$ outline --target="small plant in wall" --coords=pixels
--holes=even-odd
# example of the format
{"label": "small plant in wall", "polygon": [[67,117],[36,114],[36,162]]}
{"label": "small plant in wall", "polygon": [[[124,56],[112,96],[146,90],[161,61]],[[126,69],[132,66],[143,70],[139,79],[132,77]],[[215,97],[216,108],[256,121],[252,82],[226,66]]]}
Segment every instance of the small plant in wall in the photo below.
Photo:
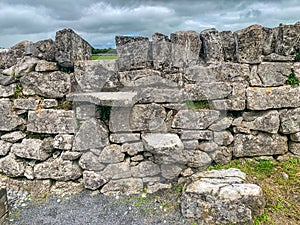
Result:
{"label": "small plant in wall", "polygon": [[288,77],[287,81],[286,82],[287,85],[296,86],[294,85],[299,85],[300,83],[299,79],[297,78],[295,74],[294,69],[291,69],[291,73]]}
{"label": "small plant in wall", "polygon": [[298,51],[295,56],[294,59],[295,62],[300,62],[300,51]]}

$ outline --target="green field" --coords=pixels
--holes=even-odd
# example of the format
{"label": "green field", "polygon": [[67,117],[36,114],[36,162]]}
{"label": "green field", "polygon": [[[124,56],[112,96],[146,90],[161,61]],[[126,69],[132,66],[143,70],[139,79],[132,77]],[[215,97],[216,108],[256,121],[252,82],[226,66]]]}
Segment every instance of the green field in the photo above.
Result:
{"label": "green field", "polygon": [[93,55],[92,58],[92,60],[113,60],[119,58],[115,55]]}

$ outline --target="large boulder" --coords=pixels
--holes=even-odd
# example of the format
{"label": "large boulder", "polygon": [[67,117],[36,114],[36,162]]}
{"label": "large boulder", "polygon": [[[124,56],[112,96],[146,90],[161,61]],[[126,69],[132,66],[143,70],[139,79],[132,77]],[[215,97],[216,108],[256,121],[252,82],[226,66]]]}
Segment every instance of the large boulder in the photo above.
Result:
{"label": "large boulder", "polygon": [[171,63],[171,51],[172,47],[171,42],[168,36],[158,33],[156,33],[152,35],[152,51],[154,67],[157,68],[161,68],[168,67]]}
{"label": "large boulder", "polygon": [[236,61],[236,42],[234,34],[230,31],[223,31],[219,33],[219,34],[221,41],[223,50],[224,58],[225,61]]}
{"label": "large boulder", "polygon": [[36,57],[37,58],[49,61],[53,61],[55,60],[56,46],[55,42],[51,39],[46,39],[48,40],[42,40],[35,43],[31,45],[32,56]]}
{"label": "large boulder", "polygon": [[203,52],[202,52],[205,62],[209,64],[212,63],[219,63],[224,61],[224,57],[223,52],[221,38],[218,31],[216,29],[212,28],[213,29],[208,29],[201,32],[200,35],[200,36],[202,43]]}

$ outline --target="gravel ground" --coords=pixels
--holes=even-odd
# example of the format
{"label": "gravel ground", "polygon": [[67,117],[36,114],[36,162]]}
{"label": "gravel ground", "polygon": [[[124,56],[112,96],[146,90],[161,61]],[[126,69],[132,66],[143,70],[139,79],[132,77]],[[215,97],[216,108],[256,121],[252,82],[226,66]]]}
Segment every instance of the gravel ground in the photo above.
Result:
{"label": "gravel ground", "polygon": [[10,214],[5,225],[15,224],[29,225],[48,225],[52,224],[59,225],[91,225],[95,224],[110,225],[133,225],[174,224],[179,225],[187,224],[191,225],[193,221],[189,221],[181,216],[178,200],[179,194],[174,190],[163,191],[149,195],[144,194],[132,196],[111,197],[89,191],[83,191],[73,196],[67,197],[61,197],[52,195],[48,196],[31,197],[27,192],[14,192],[9,189],[8,194],[10,210]]}

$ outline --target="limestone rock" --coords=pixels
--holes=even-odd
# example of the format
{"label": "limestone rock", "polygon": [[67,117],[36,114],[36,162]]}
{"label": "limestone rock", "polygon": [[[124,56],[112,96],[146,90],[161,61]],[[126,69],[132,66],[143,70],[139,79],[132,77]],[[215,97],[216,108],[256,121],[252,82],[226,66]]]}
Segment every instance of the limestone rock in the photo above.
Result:
{"label": "limestone rock", "polygon": [[182,171],[184,169],[179,166],[175,164],[162,164],[161,167],[161,173],[162,177],[164,177],[166,179],[170,180],[178,178],[179,175]]}
{"label": "limestone rock", "polygon": [[193,139],[202,140],[212,140],[213,138],[213,132],[208,130],[183,130],[181,133],[181,140],[195,140]]}
{"label": "limestone rock", "polygon": [[95,91],[99,92],[105,90],[105,88],[112,88],[116,85],[113,83],[117,82],[116,74],[117,68],[116,60],[95,60],[93,61],[77,61],[75,64],[75,79],[77,82],[81,91]]}
{"label": "limestone rock", "polygon": [[21,125],[22,125],[26,122],[21,118],[19,118],[17,114],[13,111],[12,104],[9,99],[0,99],[0,115],[1,113],[0,122],[0,131],[10,131],[14,130]]}
{"label": "limestone rock", "polygon": [[26,134],[21,131],[13,131],[15,132],[8,133],[1,136],[0,139],[8,142],[14,143],[19,141],[20,140],[21,140],[26,137]]}
{"label": "limestone rock", "polygon": [[124,143],[122,146],[122,152],[126,152],[127,153],[131,156],[138,154],[139,152],[143,152],[144,150],[143,144],[140,140],[140,142],[130,143]]}
{"label": "limestone rock", "polygon": [[33,99],[34,98],[29,98],[27,99],[15,99],[14,102],[14,107],[18,109],[32,110],[36,110],[36,108],[37,108],[39,104],[39,100]]}
{"label": "limestone rock", "polygon": [[127,178],[131,177],[132,174],[130,168],[129,160],[125,161],[120,163],[110,164],[109,163],[103,171],[101,171],[102,176],[103,176],[106,178],[112,179],[114,180]]}
{"label": "limestone rock", "polygon": [[102,193],[106,195],[112,195],[125,194],[127,195],[136,194],[140,193],[143,187],[143,183],[142,179],[138,178],[127,178],[129,179],[114,180],[110,181],[106,184],[105,184],[101,190],[101,194]]}
{"label": "limestone rock", "polygon": [[178,31],[180,32],[172,33],[170,36],[172,47],[171,55],[172,61],[173,66],[178,67],[187,67],[191,65],[196,65],[199,60],[200,51],[202,44],[199,33],[198,33],[194,31]]}
{"label": "limestone rock", "polygon": [[208,129],[214,131],[220,131],[225,130],[231,126],[233,119],[232,117],[225,117],[223,118],[218,121],[217,121],[211,125],[210,125]]}
{"label": "limestone rock", "polygon": [[38,61],[35,67],[35,71],[39,72],[43,72],[56,71],[58,70],[58,67],[56,62],[50,62],[45,60],[42,60]]}
{"label": "limestone rock", "polygon": [[188,167],[197,168],[197,170],[203,170],[210,166],[212,162],[212,160],[210,156],[205,152],[198,150],[187,150],[189,151],[185,151],[185,156],[187,160],[187,165]]}
{"label": "limestone rock", "polygon": [[58,110],[47,109],[43,109],[39,111],[29,111],[28,116],[27,130],[32,132],[41,133],[46,133],[51,134],[62,133],[66,134],[67,133],[75,133],[76,127],[77,127],[75,119],[74,111]]}
{"label": "limestone rock", "polygon": [[205,129],[213,123],[219,119],[220,114],[218,111],[210,110],[180,110],[175,116],[172,125],[173,128],[192,129]]}
{"label": "limestone rock", "polygon": [[103,148],[109,144],[108,135],[108,130],[104,123],[98,120],[94,119],[90,119],[90,120],[85,121],[81,126],[75,137],[75,139],[73,145],[73,150],[76,151],[86,151],[84,150]]}
{"label": "limestone rock", "polygon": [[[294,133],[290,135],[290,139],[295,142],[300,142],[300,132],[296,132],[298,133]],[[2,140],[2,137],[1,138]]]}
{"label": "limestone rock", "polygon": [[288,134],[295,133],[300,131],[300,108],[295,108],[297,109],[283,110],[280,114],[281,125],[280,129],[282,133]]}
{"label": "limestone rock", "polygon": [[133,177],[141,177],[139,178],[155,176],[159,174],[160,172],[160,170],[159,165],[156,164],[150,161],[142,161],[144,162],[140,162],[137,166],[131,167],[131,172]]}
{"label": "limestone rock", "polygon": [[38,59],[27,56],[25,56],[25,57],[18,61],[15,65],[8,69],[3,71],[3,73],[7,75],[11,75],[16,77],[20,77],[26,75],[31,72],[33,72],[38,61]]}
{"label": "limestone rock", "polygon": [[138,37],[120,36],[116,36],[115,40],[118,57],[118,59],[119,67],[120,71],[135,69],[139,69],[147,67],[147,66],[151,60],[151,49],[149,39],[145,37]]}
{"label": "limestone rock", "polygon": [[209,171],[195,175],[195,179],[185,188],[181,199],[181,209],[182,213],[185,217],[196,221],[200,223],[211,224],[228,224],[232,223],[237,224],[251,224],[253,221],[253,217],[260,215],[263,211],[265,203],[262,189],[257,185],[244,183],[245,175],[237,169],[227,169],[229,170],[213,171]]}
{"label": "limestone rock", "polygon": [[39,179],[51,179],[61,181],[77,180],[78,178],[82,176],[82,172],[80,168],[77,163],[73,161],[63,160],[60,158],[56,158],[58,159],[50,159],[44,162],[35,165],[34,168],[34,173],[36,178]]}
{"label": "limestone rock", "polygon": [[69,160],[71,161],[76,160],[80,158],[82,154],[81,152],[65,151],[61,153],[61,159],[65,160]]}
{"label": "limestone rock", "polygon": [[292,108],[299,107],[300,105],[300,86],[293,87],[288,85],[289,86],[275,87],[265,88],[261,88],[251,87],[247,89],[247,108],[251,110],[261,110],[281,108],[287,108],[291,107]]}
{"label": "limestone rock", "polygon": [[155,183],[153,184],[147,185],[147,193],[151,194],[156,192],[160,190],[166,189],[170,189],[172,188],[172,184],[159,183]]}
{"label": "limestone rock", "polygon": [[84,187],[87,189],[95,190],[99,188],[105,184],[109,181],[109,179],[102,177],[101,173],[99,173],[92,171],[84,171],[83,174],[83,179]]}
{"label": "limestone rock", "polygon": [[218,149],[218,144],[214,143],[216,142],[211,141],[209,142],[201,142],[198,147],[201,150],[207,153],[210,153],[216,151],[217,147]]}
{"label": "limestone rock", "polygon": [[1,140],[0,141],[0,156],[6,156],[9,152],[11,148],[12,144],[12,143]]}
{"label": "limestone rock", "polygon": [[71,86],[70,75],[59,71],[55,71],[55,72],[46,73],[32,72],[21,78],[20,81],[23,88],[23,93],[26,95],[35,95],[35,94],[48,98],[61,98],[63,97],[70,92]]}
{"label": "limestone rock", "polygon": [[51,138],[49,139],[40,140],[38,139],[23,139],[21,143],[16,143],[12,145],[11,151],[17,156],[22,158],[38,160],[39,161],[44,161],[50,157],[51,155],[52,150],[53,146],[53,139]]}
{"label": "limestone rock", "polygon": [[187,150],[195,150],[199,148],[199,144],[198,140],[183,140],[182,143],[183,141],[184,149]]}
{"label": "limestone rock", "polygon": [[205,62],[209,64],[212,63],[219,63],[223,61],[224,59],[223,51],[222,47],[221,38],[218,31],[216,29],[212,28],[213,29],[208,29],[201,32],[200,34],[201,42],[202,40],[203,54],[202,52]]}
{"label": "limestone rock", "polygon": [[115,134],[111,134],[110,137],[109,136],[111,142],[121,144],[130,142],[139,141],[140,139],[140,134],[134,133],[113,133]]}
{"label": "limestone rock", "polygon": [[103,165],[101,160],[100,160],[99,156],[96,155],[91,152],[86,152],[80,157],[79,164],[80,167],[85,170],[100,171],[104,169],[105,167],[105,165]]}
{"label": "limestone rock", "polygon": [[152,37],[152,51],[154,67],[157,68],[162,68],[165,66],[169,66],[171,63],[171,51],[172,47],[171,42],[168,36],[159,33],[155,33]]}
{"label": "limestone rock", "polygon": [[113,144],[107,146],[102,150],[100,155],[99,156],[99,161],[102,163],[108,164],[113,163],[118,163],[124,161],[125,155],[126,154],[122,153],[122,147],[119,145]]}
{"label": "limestone rock", "polygon": [[138,104],[133,107],[131,112],[130,125],[130,126],[132,130],[141,131],[164,131],[166,128],[165,121],[166,117],[166,113],[165,109],[161,106],[157,104],[153,103],[154,104],[148,104],[142,105]]}
{"label": "limestone rock", "polygon": [[48,39],[46,40],[42,40],[32,44],[31,46],[32,56],[33,56],[40,59],[50,61],[54,61],[55,59],[55,54],[56,48],[55,43],[52,39]]}
{"label": "limestone rock", "polygon": [[278,32],[278,36],[276,38],[275,49],[275,53],[279,54],[280,55],[286,56],[295,54],[298,49],[299,51],[299,46],[298,42],[300,35],[299,36],[300,31],[300,27],[299,23],[294,24],[296,25],[284,25],[280,26],[277,28]]}
{"label": "limestone rock", "polygon": [[48,109],[49,108],[53,108],[58,106],[58,101],[55,99],[44,99],[41,104],[42,108]]}
{"label": "limestone rock", "polygon": [[188,99],[194,101],[207,100],[218,99],[222,99],[226,98],[230,95],[232,91],[232,86],[228,83],[223,82],[205,83],[206,82],[199,84],[192,84],[186,85],[184,89],[188,96]]}
{"label": "limestone rock", "polygon": [[77,194],[82,191],[83,191],[84,187],[82,183],[82,181],[69,181],[65,182],[61,181],[57,181],[56,183],[51,186],[50,193],[54,195],[63,197]]}
{"label": "limestone rock", "polygon": [[1,73],[1,69],[0,71],[0,85],[6,86],[11,84],[14,83],[15,83],[15,79],[14,77],[10,75],[8,76]]}
{"label": "limestone rock", "polygon": [[212,154],[212,158],[214,162],[220,165],[225,165],[229,163],[232,159],[232,151],[233,151],[232,147],[219,146],[216,151]]}
{"label": "limestone rock", "polygon": [[226,61],[236,61],[236,42],[234,34],[230,31],[223,31],[219,33],[219,34],[221,41],[223,49],[224,59]]}
{"label": "limestone rock", "polygon": [[71,150],[73,145],[74,135],[63,134],[59,134],[55,136],[54,141],[53,147],[57,149],[64,150]]}
{"label": "limestone rock", "polygon": [[299,156],[300,156],[300,143],[298,142],[290,142],[289,145],[289,151],[293,153],[294,155]]}
{"label": "limestone rock", "polygon": [[173,88],[144,88],[139,94],[138,98],[138,102],[143,103],[153,103],[151,102],[158,103],[168,103],[166,102],[173,103],[178,103],[183,102],[188,98],[187,95],[183,89]]}
{"label": "limestone rock", "polygon": [[0,85],[0,97],[6,98],[9,97],[13,96],[15,93],[16,86],[15,84],[11,84],[7,86],[4,86]]}
{"label": "limestone rock", "polygon": [[55,42],[56,46],[55,59],[61,66],[68,67],[72,67],[74,62],[80,60],[87,60],[91,59],[91,45],[72,30],[70,29],[64,29],[56,32]]}
{"label": "limestone rock", "polygon": [[257,135],[253,135],[239,134],[235,135],[234,140],[234,144],[233,155],[236,157],[255,156],[276,155],[280,154],[284,154],[288,151],[287,138],[287,137],[276,134],[258,133]]}
{"label": "limestone rock", "polygon": [[235,32],[235,34],[237,38],[237,52],[238,62],[243,63],[256,64],[261,62],[261,58],[263,46],[263,42],[262,40],[263,36],[262,27],[259,25],[253,25],[251,26],[246,28]]}
{"label": "limestone rock", "polygon": [[15,155],[12,153],[11,153],[6,156],[2,158],[0,158],[0,172],[8,176],[12,177],[16,177],[21,176],[24,174],[25,170],[25,166],[26,166],[24,162],[20,160],[16,159]]}
{"label": "limestone rock", "polygon": [[131,114],[131,107],[113,107],[110,114],[109,123],[109,128],[111,132],[128,132],[132,131],[130,126]]}

